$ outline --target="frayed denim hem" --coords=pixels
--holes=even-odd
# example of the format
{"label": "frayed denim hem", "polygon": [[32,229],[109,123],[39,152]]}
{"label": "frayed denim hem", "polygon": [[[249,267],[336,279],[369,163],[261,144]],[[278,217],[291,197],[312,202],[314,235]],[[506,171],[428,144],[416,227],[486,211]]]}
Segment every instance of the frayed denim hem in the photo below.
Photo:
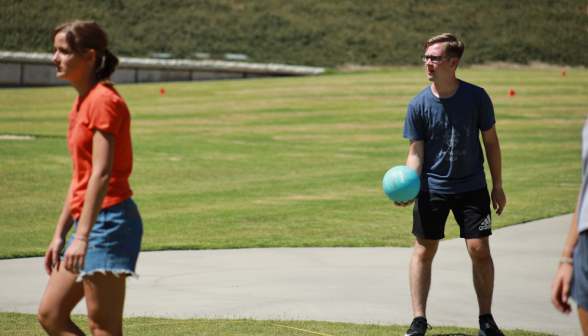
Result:
{"label": "frayed denim hem", "polygon": [[125,269],[115,269],[111,270],[103,269],[97,269],[87,272],[83,272],[83,271],[79,274],[76,280],[76,282],[82,282],[85,275],[86,276],[91,276],[98,272],[102,273],[102,274],[106,275],[107,271],[113,274],[117,277],[120,277],[121,275],[130,276],[136,278],[140,277],[133,271],[132,271]]}

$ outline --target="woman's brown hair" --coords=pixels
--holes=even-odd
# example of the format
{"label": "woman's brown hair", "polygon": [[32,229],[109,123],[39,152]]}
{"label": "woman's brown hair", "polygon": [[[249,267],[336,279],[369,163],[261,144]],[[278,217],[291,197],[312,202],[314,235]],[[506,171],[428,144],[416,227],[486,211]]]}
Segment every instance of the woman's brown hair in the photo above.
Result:
{"label": "woman's brown hair", "polygon": [[90,21],[83,21],[78,20],[63,24],[55,28],[52,33],[52,39],[54,42],[56,34],[63,33],[70,48],[77,54],[81,54],[85,51],[92,49],[96,51],[95,73],[98,80],[104,84],[113,85],[110,77],[115,70],[119,62],[118,58],[107,49],[108,42],[108,38],[106,34],[97,23]]}

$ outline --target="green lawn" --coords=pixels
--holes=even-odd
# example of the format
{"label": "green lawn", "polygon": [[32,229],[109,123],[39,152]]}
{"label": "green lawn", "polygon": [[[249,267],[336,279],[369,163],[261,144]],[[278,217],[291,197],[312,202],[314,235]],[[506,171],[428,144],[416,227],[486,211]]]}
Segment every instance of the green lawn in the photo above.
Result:
{"label": "green lawn", "polygon": [[[116,86],[131,108],[135,163],[131,183],[145,223],[144,250],[293,246],[409,246],[413,244],[411,209],[396,208],[384,195],[380,181],[388,168],[405,163],[409,142],[401,136],[407,103],[428,84],[423,70],[396,70],[392,71],[329,75],[314,77],[122,85]],[[494,228],[572,212],[581,177],[581,131],[588,109],[588,70],[570,70],[563,79],[560,71],[482,70],[460,69],[457,76],[485,88],[494,102],[503,156],[504,183],[508,204],[501,218],[494,217]],[[76,94],[72,87],[0,89],[0,134],[36,135],[36,140],[0,140],[0,259],[42,255],[52,235],[71,175],[71,164],[66,144],[67,116]],[[447,238],[458,236],[457,225],[448,225]],[[512,99],[507,95],[511,87],[517,94]],[[166,95],[159,96],[160,87],[165,87]]]}
{"label": "green lawn", "polygon": [[[408,329],[408,325],[390,325],[356,324],[336,322],[303,321],[285,320],[262,320],[240,319],[236,320],[222,319],[187,319],[183,320],[151,317],[134,317],[125,319],[123,323],[123,331],[125,335],[199,335],[204,336],[208,335],[221,336],[225,335],[292,336],[316,335],[331,336],[339,335],[352,336],[401,335]],[[0,312],[0,334],[15,335],[44,335],[40,326],[34,314],[6,313]],[[476,336],[478,329],[443,326],[439,327],[435,326],[428,334],[432,336]],[[503,330],[506,336],[546,336],[549,334],[518,330]],[[87,315],[72,315],[72,320],[81,328],[88,330]]]}

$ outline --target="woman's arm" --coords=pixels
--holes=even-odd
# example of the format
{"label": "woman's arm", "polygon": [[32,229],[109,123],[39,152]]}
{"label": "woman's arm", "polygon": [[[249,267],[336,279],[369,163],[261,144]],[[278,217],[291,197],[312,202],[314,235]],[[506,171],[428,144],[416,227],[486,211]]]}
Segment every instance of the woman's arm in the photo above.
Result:
{"label": "woman's arm", "polygon": [[92,172],[90,177],[82,210],[75,233],[76,237],[65,253],[64,261],[66,269],[72,272],[77,272],[84,267],[85,256],[88,245],[88,239],[97,218],[100,212],[103,201],[107,193],[111,176],[114,157],[115,135],[96,129],[93,136],[92,159]]}
{"label": "woman's arm", "polygon": [[65,236],[70,229],[74,222],[70,210],[70,202],[72,191],[72,181],[70,183],[60,217],[57,224],[53,238],[45,254],[45,268],[47,273],[51,275],[53,268],[59,266],[60,258],[60,253],[65,241]]}
{"label": "woman's arm", "polygon": [[[566,314],[571,313],[571,305],[567,302],[570,294],[570,287],[573,271],[573,264],[566,262],[560,262],[560,266],[552,284],[551,301],[558,310]],[[577,228],[578,212],[579,204],[581,198],[581,194],[580,194],[577,201],[572,223],[562,254],[562,260],[572,260],[573,256],[573,251],[579,239],[579,236]]]}

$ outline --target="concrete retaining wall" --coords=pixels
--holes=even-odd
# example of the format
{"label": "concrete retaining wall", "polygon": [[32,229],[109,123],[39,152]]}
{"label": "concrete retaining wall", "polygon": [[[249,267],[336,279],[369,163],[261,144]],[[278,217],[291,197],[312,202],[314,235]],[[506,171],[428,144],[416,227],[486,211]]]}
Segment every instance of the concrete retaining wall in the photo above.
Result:
{"label": "concrete retaining wall", "polygon": [[[323,73],[325,69],[317,67],[297,66],[278,64],[271,64],[219,61],[166,60],[158,59],[126,58],[121,56],[119,65],[111,78],[116,83],[133,83],[212,80],[252,78],[282,76],[298,76],[317,75]],[[0,52],[0,86],[10,87],[25,86],[45,86],[68,85],[67,81],[55,77],[55,67],[51,61],[52,54],[42,53]]]}

